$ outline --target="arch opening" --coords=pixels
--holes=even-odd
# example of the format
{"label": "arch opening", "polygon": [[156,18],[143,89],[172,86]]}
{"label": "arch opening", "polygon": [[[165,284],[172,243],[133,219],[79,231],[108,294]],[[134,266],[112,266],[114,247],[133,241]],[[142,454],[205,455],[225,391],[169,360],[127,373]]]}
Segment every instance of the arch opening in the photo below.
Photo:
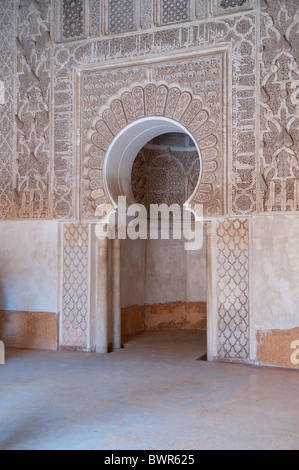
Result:
{"label": "arch opening", "polygon": [[199,176],[193,191],[185,202],[188,203],[197,191],[201,179],[202,165],[201,153],[196,142],[189,131],[179,123],[168,118],[162,117],[146,117],[127,125],[112,141],[106,153],[104,165],[104,185],[106,194],[108,195],[114,207],[117,208],[118,196],[125,196],[128,204],[133,204],[137,198],[133,194],[131,182],[133,166],[136,157],[146,144],[159,136],[173,133],[186,135],[190,138],[198,155],[199,163]]}
{"label": "arch opening", "polygon": [[177,203],[182,210],[184,204],[191,198],[198,184],[201,170],[199,155],[194,141],[188,134],[182,133],[168,133],[157,136],[146,144],[137,155],[134,161],[132,171],[131,182],[132,192],[136,203],[141,204],[145,206],[149,215],[150,213],[150,204],[165,204],[169,206]]}
{"label": "arch opening", "polygon": [[[193,331],[198,335],[199,356],[202,350],[206,351],[206,323],[207,319],[206,304],[206,243],[197,253],[188,253],[184,251],[185,239],[175,239],[171,232],[169,240],[152,240],[148,232],[148,238],[132,240],[128,238],[121,240],[120,278],[121,296],[121,318],[122,342],[127,343],[132,335],[152,331]],[[127,125],[112,141],[106,153],[104,165],[104,177],[105,191],[117,211],[118,205],[118,196],[125,196],[128,205],[135,203],[143,204],[148,210],[150,204],[185,204],[192,199],[200,184],[202,169],[201,153],[190,132],[179,123],[164,117],[146,117]],[[148,181],[149,185],[157,182],[157,173],[161,172],[159,185],[150,187],[145,201],[135,185],[140,175],[138,166],[145,150],[154,151],[152,171],[152,181]],[[188,153],[188,166],[184,160],[184,152]],[[172,187],[168,187],[168,174]]]}

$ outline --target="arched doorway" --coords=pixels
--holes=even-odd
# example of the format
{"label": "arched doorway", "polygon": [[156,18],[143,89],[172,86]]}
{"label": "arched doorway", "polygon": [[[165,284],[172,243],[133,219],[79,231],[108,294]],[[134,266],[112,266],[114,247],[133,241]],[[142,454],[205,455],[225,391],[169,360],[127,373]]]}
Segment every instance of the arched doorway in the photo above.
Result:
{"label": "arched doorway", "polygon": [[103,169],[104,182],[105,192],[116,209],[117,205],[117,200],[119,196],[125,196],[128,203],[136,202],[132,191],[131,180],[133,165],[136,157],[143,147],[150,141],[158,136],[175,133],[185,135],[189,137],[193,143],[198,156],[200,170],[198,180],[193,192],[184,202],[188,203],[196,194],[200,182],[202,167],[202,162],[201,153],[197,144],[194,140],[191,133],[179,123],[169,118],[156,116],[154,117],[146,117],[135,121],[124,128],[113,140],[106,152]]}
{"label": "arched doorway", "polygon": [[[87,136],[87,144],[85,148],[84,172],[85,184],[93,210],[100,204],[111,204],[115,211],[118,207],[118,196],[125,196],[127,204],[134,203],[134,198],[131,185],[132,170],[136,156],[145,144],[161,135],[172,133],[183,134],[192,139],[198,154],[200,176],[186,202],[192,204],[203,204],[205,214],[215,214],[222,210],[220,194],[221,176],[217,134],[215,123],[210,119],[209,112],[200,99],[188,91],[164,84],[147,83],[140,85],[133,84],[130,91],[120,92],[118,96],[111,99],[98,113]],[[120,345],[120,246],[114,239],[109,255],[109,248],[107,240],[99,245],[98,278],[97,333],[97,351],[102,352],[108,351],[109,335],[113,338],[112,345]],[[108,290],[113,294],[111,299]]]}
{"label": "arched doorway", "polygon": [[[162,239],[160,232],[157,239],[151,238],[149,228],[146,239],[121,240],[121,295],[122,317],[122,341],[131,341],[130,336],[142,332],[163,331],[180,332],[183,339],[182,330],[190,332],[196,331],[201,354],[206,354],[206,247],[205,239],[201,248],[189,252],[184,249],[184,236],[181,224],[178,230],[173,228],[173,213],[170,211],[170,227],[168,239]],[[170,207],[175,204],[182,217],[184,203],[189,200],[199,183],[200,173],[200,157],[193,140],[186,132],[161,134],[149,141],[138,153],[133,164],[131,176],[131,188],[135,203],[142,204],[146,209],[148,224],[150,224],[151,205],[166,205]]]}
{"label": "arched doorway", "polygon": [[212,116],[211,108],[203,103],[202,97],[194,95],[193,90],[174,85],[170,85],[165,82],[150,83],[145,81],[137,84],[133,83],[130,88],[120,90],[117,95],[111,97],[104,106],[99,109],[97,116],[93,119],[90,129],[86,135],[86,144],[84,148],[84,166],[83,175],[86,199],[90,206],[90,210],[94,212],[99,204],[106,203],[112,203],[116,207],[116,198],[121,194],[129,198],[130,192],[130,178],[133,161],[138,152],[148,141],[161,134],[169,132],[182,132],[188,134],[194,141],[201,159],[201,173],[200,183],[189,200],[190,204],[203,204],[205,215],[219,215],[224,213],[224,187],[223,183],[224,169],[222,162],[221,145],[221,129]]}

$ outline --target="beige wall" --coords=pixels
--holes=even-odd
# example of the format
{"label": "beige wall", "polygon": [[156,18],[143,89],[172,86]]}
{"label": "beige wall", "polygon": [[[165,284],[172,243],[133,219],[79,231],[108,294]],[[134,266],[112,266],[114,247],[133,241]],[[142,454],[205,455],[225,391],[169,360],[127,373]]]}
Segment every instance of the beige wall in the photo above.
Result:
{"label": "beige wall", "polygon": [[252,259],[253,267],[252,271],[253,301],[252,321],[257,329],[286,329],[299,326],[299,318],[298,314],[299,304],[299,291],[298,287],[299,271],[299,216],[279,215],[281,216],[261,216],[253,217],[253,229],[252,234],[253,246]]}
{"label": "beige wall", "polygon": [[0,226],[0,310],[36,312],[58,312],[58,275],[59,271],[58,256],[58,222],[52,221],[1,221]]}
{"label": "beige wall", "polygon": [[146,305],[176,302],[206,302],[206,249],[205,244],[199,251],[184,251],[184,240],[123,240],[121,247],[121,304],[123,308],[132,305]]}
{"label": "beige wall", "polygon": [[299,216],[278,215],[276,216],[259,216],[253,217],[252,224],[252,298],[251,333],[251,358],[259,363],[280,366],[299,367],[290,360],[294,351],[292,347],[293,342],[299,340],[299,317],[298,313],[299,299],[298,281],[299,277]]}

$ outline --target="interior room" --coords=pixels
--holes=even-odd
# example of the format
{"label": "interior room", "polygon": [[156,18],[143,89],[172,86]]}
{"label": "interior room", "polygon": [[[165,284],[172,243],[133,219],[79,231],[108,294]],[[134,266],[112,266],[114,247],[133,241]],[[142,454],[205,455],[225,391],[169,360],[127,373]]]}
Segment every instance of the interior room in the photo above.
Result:
{"label": "interior room", "polygon": [[299,286],[299,0],[0,0],[0,372],[0,450],[59,450],[143,451],[196,451],[206,449],[298,449]]}

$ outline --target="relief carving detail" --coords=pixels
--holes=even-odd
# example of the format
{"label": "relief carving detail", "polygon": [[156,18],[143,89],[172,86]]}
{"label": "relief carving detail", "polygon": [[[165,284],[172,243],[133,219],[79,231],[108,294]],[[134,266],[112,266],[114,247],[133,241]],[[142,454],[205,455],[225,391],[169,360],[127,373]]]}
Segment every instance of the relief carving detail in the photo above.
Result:
{"label": "relief carving detail", "polygon": [[[172,63],[152,66],[153,81],[149,83],[145,80],[133,84],[125,90],[121,88],[115,96],[110,97],[106,104],[102,105],[91,121],[90,128],[86,135],[86,144],[84,148],[84,173],[86,198],[85,202],[89,203],[90,213],[93,214],[97,205],[108,201],[104,190],[102,168],[106,151],[115,135],[128,124],[143,117],[154,116],[160,116],[172,119],[180,123],[191,133],[201,152],[202,162],[202,176],[201,183],[196,194],[193,199],[193,203],[203,204],[206,214],[223,214],[223,180],[222,147],[221,80],[222,60],[220,55],[208,58],[200,58],[181,63]],[[195,85],[189,77],[189,89],[187,86],[190,69],[198,67],[199,72],[204,64],[207,69],[202,71],[201,86],[196,73]],[[178,84],[170,84],[165,81],[159,80],[160,76],[167,76],[172,82],[172,73],[181,77]]]}
{"label": "relief carving detail", "polygon": [[17,107],[15,119],[17,130],[17,163],[15,197],[15,216],[19,218],[51,218],[50,167],[50,51],[51,41],[49,31],[50,10],[48,0],[37,2],[33,0],[26,0],[19,3],[16,45],[17,45],[18,86],[17,95]]}
{"label": "relief carving detail", "polygon": [[299,205],[299,70],[299,37],[298,33],[299,19],[298,2],[294,0],[277,2],[272,0],[262,2],[262,40],[263,48],[261,66],[261,135],[262,139],[261,158],[262,187],[264,198],[263,205],[264,211],[299,211]]}

